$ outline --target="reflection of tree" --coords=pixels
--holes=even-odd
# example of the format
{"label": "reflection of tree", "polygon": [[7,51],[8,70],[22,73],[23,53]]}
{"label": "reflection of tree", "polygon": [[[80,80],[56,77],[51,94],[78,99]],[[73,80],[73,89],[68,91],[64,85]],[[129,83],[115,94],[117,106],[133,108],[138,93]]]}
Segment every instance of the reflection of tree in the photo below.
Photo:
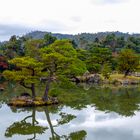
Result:
{"label": "reflection of tree", "polygon": [[[52,137],[51,136],[50,140],[60,140],[62,138],[68,138],[66,139],[73,137],[75,137],[80,134],[81,134],[80,130],[77,134],[77,135],[75,133],[71,133],[71,135],[67,136],[63,135],[61,136],[57,134],[54,130],[54,127],[59,127],[57,126],[62,125],[68,123],[75,118],[77,117],[71,114],[67,114],[63,112],[62,111],[59,115],[61,116],[61,119],[57,120],[57,125],[53,126],[51,122],[51,121],[48,110],[49,109],[45,108],[45,114],[50,128]],[[73,139],[76,140],[78,139]]]}
{"label": "reflection of tree", "polygon": [[61,116],[61,119],[57,120],[58,124],[58,125],[62,125],[68,123],[75,118],[76,118],[76,116],[71,114],[67,114],[63,112],[62,111],[59,115]]}
{"label": "reflection of tree", "polygon": [[139,110],[140,94],[136,93],[138,92],[133,92],[133,89],[132,89],[122,88],[124,89],[119,89],[119,91],[117,91],[117,92],[113,94],[111,90],[109,91],[111,92],[106,92],[104,89],[104,93],[94,93],[93,96],[92,101],[95,105],[95,106],[98,110],[107,111],[107,112],[109,111],[113,111],[121,115],[126,116],[131,116],[135,115],[134,112]]}
{"label": "reflection of tree", "polygon": [[60,136],[55,132],[52,124],[51,121],[48,110],[46,107],[44,111],[46,116],[51,132],[52,136],[53,137],[49,139],[55,140],[59,140]]}
{"label": "reflection of tree", "polygon": [[[64,105],[69,106],[72,108],[81,109],[87,105],[90,104],[94,104],[95,108],[99,110],[101,110],[105,112],[115,112],[123,116],[133,116],[135,112],[139,110],[140,96],[139,91],[140,89],[132,88],[113,88],[113,89],[106,87],[101,89],[92,87],[92,89],[88,91],[84,92],[79,92],[71,94],[72,95],[68,94],[66,98],[66,105],[64,102]],[[68,136],[62,135],[56,131],[57,126],[58,128],[62,125],[64,125],[68,123],[76,117],[72,114],[63,112],[61,112],[63,105],[60,106],[39,107],[37,108],[21,108],[23,109],[12,108],[13,113],[14,112],[23,112],[28,111],[28,112],[32,111],[32,115],[25,118],[21,121],[20,122],[16,122],[8,128],[7,127],[6,134],[5,132],[6,137],[11,137],[15,134],[28,135],[35,134],[41,134],[48,128],[40,126],[42,128],[31,128],[35,126],[39,126],[39,123],[38,125],[35,117],[36,111],[40,112],[44,112],[48,123],[49,129],[51,133],[50,139],[54,140],[65,139],[74,139],[71,134],[67,135]],[[51,121],[51,117],[48,113],[54,114],[58,114],[57,116],[59,115],[59,119],[57,118],[56,120],[57,124],[54,125]],[[78,137],[86,132],[83,130],[79,131],[81,132],[75,132],[75,138],[77,133]],[[32,123],[28,123],[27,120],[32,117]],[[21,130],[22,127],[22,132]],[[83,138],[84,140],[84,135]]]}
{"label": "reflection of tree", "polygon": [[[60,117],[60,119],[57,119],[57,124],[55,125],[52,124],[51,119],[49,113],[49,111],[57,113],[51,108],[53,107],[44,107],[40,108],[19,108],[21,109],[15,108],[11,108],[13,112],[31,111],[32,113],[31,115],[27,116],[22,120],[18,122],[13,123],[12,125],[8,127],[5,133],[5,136],[8,137],[12,137],[12,136],[17,134],[20,135],[33,135],[33,137],[29,139],[31,140],[36,139],[36,135],[44,133],[47,128],[48,130],[48,127],[44,127],[40,126],[38,121],[36,119],[36,110],[40,112],[44,112],[50,129],[51,135],[50,140],[61,140],[63,138],[72,139],[76,140],[77,137],[83,137],[87,134],[86,133],[84,130],[72,133],[67,136],[65,135],[61,135],[60,137],[59,133],[58,135],[54,128],[59,127],[61,125],[67,124],[68,123],[75,118],[77,117],[71,114],[68,114],[63,112],[59,113]],[[59,109],[57,108],[53,108],[58,111]],[[30,118],[31,122],[27,122]],[[81,140],[83,140],[82,138]]]}
{"label": "reflection of tree", "polygon": [[83,86],[84,90],[89,90],[92,86],[94,84],[88,83],[80,83],[81,86]]}
{"label": "reflection of tree", "polygon": [[[4,104],[8,102],[9,100],[10,99],[14,97],[16,95],[12,93],[15,93],[14,85],[15,87],[14,83],[5,82],[1,83],[3,84],[3,87],[7,87],[3,90],[5,91],[0,91],[0,101],[1,107],[3,103]],[[18,92],[19,92],[19,91],[18,90]],[[18,95],[18,94],[17,93],[17,95]]]}
{"label": "reflection of tree", "polygon": [[71,140],[85,140],[86,139],[86,135],[87,135],[86,131],[82,130],[80,131],[79,131],[71,133],[70,134],[68,138]]}
{"label": "reflection of tree", "polygon": [[86,139],[86,135],[87,135],[86,131],[82,130],[80,131],[78,131],[70,133],[68,136],[64,135],[60,138],[63,138],[67,140],[85,140]]}
{"label": "reflection of tree", "polygon": [[46,107],[45,111],[46,117],[51,131],[52,137],[51,136],[50,140],[62,140],[60,139],[65,138],[67,140],[85,140],[87,134],[86,131],[83,130],[75,132],[69,134],[68,136],[64,135],[61,136],[57,134],[54,130],[54,127],[56,127],[60,125],[62,125],[66,123],[68,123],[73,119],[77,117],[75,116],[70,114],[62,113],[62,111],[59,115],[61,116],[61,119],[56,121],[58,122],[58,124],[54,126],[52,125],[48,110],[47,109]]}
{"label": "reflection of tree", "polygon": [[[40,134],[44,133],[44,132],[47,128],[48,127],[44,127],[37,125],[38,123],[36,120],[35,116],[35,112],[36,112],[35,108],[33,108],[32,113],[32,115],[25,117],[22,121],[13,123],[10,127],[8,127],[5,133],[6,138],[7,137],[11,137],[16,134],[23,135],[32,135],[33,133],[33,137],[29,139],[31,140],[36,138],[36,134]],[[32,123],[26,122],[27,118],[28,119],[30,118],[32,119]]]}

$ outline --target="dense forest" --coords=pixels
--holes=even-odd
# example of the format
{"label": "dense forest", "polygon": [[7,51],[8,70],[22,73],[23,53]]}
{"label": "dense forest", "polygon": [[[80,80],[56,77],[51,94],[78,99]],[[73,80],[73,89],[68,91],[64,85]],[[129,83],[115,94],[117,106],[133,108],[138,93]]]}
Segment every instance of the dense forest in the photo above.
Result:
{"label": "dense forest", "polygon": [[0,56],[1,56],[0,60],[1,71],[5,69],[13,67],[8,65],[8,60],[12,59],[19,56],[25,56],[27,52],[27,46],[28,42],[32,42],[32,45],[35,49],[35,47],[40,48],[44,48],[44,46],[48,46],[57,40],[61,40],[66,39],[70,41],[74,49],[76,50],[78,58],[86,63],[87,69],[91,72],[95,73],[96,72],[100,72],[102,66],[106,63],[106,64],[110,64],[111,67],[114,71],[117,67],[118,69],[116,59],[118,55],[122,50],[127,49],[126,51],[128,51],[128,49],[133,50],[131,51],[139,55],[140,51],[140,34],[135,34],[131,35],[127,33],[115,32],[102,32],[94,34],[87,33],[77,34],[79,35],[58,34],[53,34],[46,32],[36,31],[27,34],[21,37],[20,37],[14,35],[8,40],[10,41],[1,42],[0,45]]}
{"label": "dense forest", "polygon": [[45,33],[37,34],[40,32],[34,32],[21,37],[13,35],[8,41],[1,43],[0,48],[0,63],[1,79],[3,78],[17,83],[26,88],[31,90],[32,98],[35,99],[36,95],[35,87],[40,81],[45,80],[46,86],[42,99],[47,102],[48,98],[48,95],[51,83],[56,82],[60,84],[61,81],[68,82],[74,81],[79,82],[85,78],[78,76],[86,75],[88,72],[88,75],[97,75],[97,74],[105,80],[109,79],[112,74],[118,72],[116,73],[123,74],[124,78],[136,71],[138,72],[139,70],[140,37],[136,35],[134,36],[117,32],[118,33],[99,33],[95,35],[90,34],[70,35],[63,35],[57,34]]}

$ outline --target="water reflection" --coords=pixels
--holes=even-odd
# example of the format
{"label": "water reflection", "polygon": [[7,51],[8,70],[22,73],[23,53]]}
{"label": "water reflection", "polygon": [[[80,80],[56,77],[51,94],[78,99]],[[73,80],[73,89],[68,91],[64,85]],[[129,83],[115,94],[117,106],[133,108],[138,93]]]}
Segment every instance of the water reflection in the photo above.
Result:
{"label": "water reflection", "polygon": [[[86,136],[86,131],[82,130],[75,132],[73,132],[67,135],[62,135],[64,134],[59,135],[58,132],[55,131],[55,128],[60,127],[58,126],[63,125],[68,123],[72,120],[76,118],[76,116],[74,115],[63,112],[57,113],[59,114],[59,118],[55,120],[56,122],[56,124],[53,124],[51,119],[49,111],[54,113],[54,110],[52,110],[52,108],[52,107],[48,109],[48,107],[38,108],[31,108],[33,109],[26,108],[22,108],[20,109],[12,107],[11,110],[15,113],[19,113],[25,111],[26,113],[26,111],[31,113],[32,114],[25,117],[22,120],[15,122],[8,127],[5,132],[5,137],[9,138],[10,136],[11,138],[15,135],[30,135],[30,138],[28,138],[28,140],[32,140],[37,138],[37,135],[41,135],[41,134],[45,133],[46,130],[48,130],[52,133],[51,134],[49,138],[51,140],[59,140],[63,139],[72,140],[77,140],[77,138],[81,138],[79,139],[84,140]],[[43,111],[46,118],[47,123],[45,123],[46,125],[47,126],[41,125],[40,120],[37,120],[36,117],[36,113],[39,113],[37,112],[43,113]],[[60,110],[56,107],[57,108],[53,108],[54,109],[57,109],[58,112]],[[31,135],[32,135],[34,136],[31,137]],[[43,122],[45,121],[44,119]],[[48,123],[48,127],[47,125]]]}
{"label": "water reflection", "polygon": [[[36,110],[34,107],[32,110],[32,114],[29,116],[27,116],[23,119],[21,121],[15,122],[6,129],[5,136],[8,137],[12,137],[14,135],[32,135],[33,133],[33,137],[29,139],[31,140],[35,139],[37,134],[41,134],[45,132],[46,129],[48,129],[48,127],[43,127],[38,125],[39,123],[36,119],[35,114],[36,116]],[[27,122],[28,118],[29,120],[31,117],[31,122]]]}
{"label": "water reflection", "polygon": [[5,137],[1,135],[0,138],[3,140],[8,138],[11,139],[18,139],[23,140],[27,139],[56,140],[83,140],[85,139],[90,140],[94,139],[105,140],[125,140],[123,139],[132,140],[140,140],[140,131],[139,133],[140,125],[139,126],[140,118],[140,113],[139,109],[140,99],[140,88],[132,87],[128,88],[120,87],[98,87],[94,86],[87,90],[79,89],[80,92],[76,92],[72,94],[67,93],[67,97],[65,102],[59,106],[55,106],[34,108],[10,108],[3,104],[6,100],[5,99],[6,97],[10,98],[14,95],[9,95],[5,91],[2,97],[0,94],[0,102],[2,106],[0,110],[1,117],[0,122],[1,126],[0,129],[0,133],[5,135]]}
{"label": "water reflection", "polygon": [[[136,91],[136,89],[134,93],[134,89],[130,89],[125,88],[121,89],[117,89],[115,92],[115,88],[112,92],[112,89],[110,92],[106,92],[105,88],[103,93],[96,93],[93,95],[92,102],[93,102],[96,109],[101,110],[107,112],[112,112],[112,111],[117,113],[123,116],[131,116],[135,115],[135,111],[138,111],[140,109],[139,106],[140,100],[140,96],[139,91]],[[110,90],[111,89],[106,89],[106,90]]]}

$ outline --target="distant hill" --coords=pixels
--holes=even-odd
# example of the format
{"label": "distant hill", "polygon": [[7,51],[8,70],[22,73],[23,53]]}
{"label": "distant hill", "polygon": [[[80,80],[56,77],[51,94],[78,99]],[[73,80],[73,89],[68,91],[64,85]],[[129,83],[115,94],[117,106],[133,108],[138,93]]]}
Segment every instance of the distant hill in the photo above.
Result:
{"label": "distant hill", "polygon": [[78,47],[79,46],[81,41],[84,44],[93,42],[95,39],[96,38],[102,39],[106,37],[108,35],[113,33],[117,37],[125,36],[123,37],[126,39],[131,36],[136,37],[140,37],[140,34],[135,34],[123,33],[118,31],[114,32],[106,32],[90,33],[83,33],[75,35],[69,34],[54,33],[39,31],[35,31],[31,32],[25,35],[26,37],[30,37],[34,39],[39,39],[43,38],[46,33],[49,33],[53,35],[51,36],[55,36],[58,39],[67,39],[74,40]]}
{"label": "distant hill", "polygon": [[93,39],[98,38],[100,39],[106,37],[108,35],[113,33],[113,35],[114,33],[116,37],[118,37],[125,36],[123,37],[128,38],[130,36],[136,37],[140,37],[140,34],[135,34],[123,33],[118,31],[114,32],[106,32],[90,33],[82,33],[74,35],[70,34],[69,34],[53,33],[45,31],[35,31],[31,32],[25,35],[26,37],[30,37],[35,39],[39,39],[43,38],[45,34],[49,33],[58,38],[59,39],[71,39],[80,38],[84,38],[88,40],[92,40],[93,42]]}
{"label": "distant hill", "polygon": [[44,35],[48,33],[51,34],[59,39],[73,39],[74,37],[74,35],[65,34],[55,33],[47,32],[43,31],[45,32],[41,31],[34,31],[32,32],[31,32],[25,35],[26,37],[30,37],[34,39],[41,39],[45,36]]}
{"label": "distant hill", "polygon": [[[73,40],[76,47],[81,48],[86,48],[87,45],[93,43],[93,42],[95,39],[96,38],[100,39],[98,40],[102,40],[108,35],[113,34],[117,37],[122,37],[122,35],[125,39],[126,41],[128,37],[132,36],[136,38],[138,38],[139,37],[140,39],[140,34],[135,34],[123,33],[118,31],[114,32],[106,32],[90,33],[82,33],[74,35],[70,34],[69,34],[53,33],[45,31],[34,31],[29,33],[28,33],[25,35],[23,36],[26,37],[36,39],[40,39],[44,38],[44,35],[48,33],[52,35],[53,36],[54,36],[58,39],[68,39]],[[5,42],[0,42],[0,46],[7,42],[8,41],[3,41]]]}

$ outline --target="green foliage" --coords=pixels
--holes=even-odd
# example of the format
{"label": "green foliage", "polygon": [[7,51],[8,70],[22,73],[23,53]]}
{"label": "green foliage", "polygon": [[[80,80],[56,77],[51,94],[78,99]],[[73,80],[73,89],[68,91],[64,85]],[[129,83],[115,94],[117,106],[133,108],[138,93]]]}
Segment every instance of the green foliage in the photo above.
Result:
{"label": "green foliage", "polygon": [[86,71],[86,67],[84,63],[80,60],[77,57],[77,53],[75,49],[73,47],[70,41],[66,40],[58,40],[49,46],[42,49],[41,48],[42,55],[42,59],[45,67],[50,73],[51,74],[60,75],[64,75],[68,77],[76,75],[79,75],[85,72]]}
{"label": "green foliage", "polygon": [[39,62],[33,58],[27,57],[22,57],[18,58],[19,57],[15,58],[9,61],[9,63],[15,65],[16,69],[14,70],[7,70],[3,72],[3,76],[7,79],[11,81],[14,81],[18,83],[24,87],[30,89],[32,92],[32,96],[34,99],[36,95],[35,90],[35,84],[39,82],[39,79],[42,75],[42,69],[43,63]]}
{"label": "green foliage", "polygon": [[92,56],[96,57],[96,63],[98,63],[102,65],[105,63],[110,62],[112,57],[112,55],[111,50],[107,48],[102,48],[96,47],[94,48],[95,47],[91,48],[90,49],[89,51],[92,58]]}
{"label": "green foliage", "polygon": [[23,57],[19,58],[15,58],[9,61],[9,63],[15,65],[16,67],[16,69],[12,71],[7,70],[3,72],[3,74],[7,79],[20,82],[21,81],[23,81],[28,84],[30,83],[34,83],[38,81],[39,79],[40,74],[41,76],[41,72],[43,64],[44,63],[39,62],[33,58],[27,57]]}
{"label": "green foliage", "polygon": [[1,49],[3,50],[3,54],[8,58],[6,59],[11,59],[18,56],[23,56],[24,54],[24,43],[26,40],[26,38],[22,37],[20,38],[14,35],[12,36],[11,36],[10,40],[2,45]]}
{"label": "green foliage", "polygon": [[113,57],[110,63],[111,65],[112,70],[116,70],[117,71],[118,64],[118,60],[117,57]]}
{"label": "green foliage", "polygon": [[101,42],[100,43],[98,39],[98,42],[96,39],[94,42],[89,45],[89,50],[91,50],[93,48],[103,48],[104,46]]}
{"label": "green foliage", "polygon": [[30,88],[32,91],[32,95],[35,95],[35,84],[39,82],[40,82],[39,78],[46,78],[47,80],[47,88],[48,90],[44,90],[47,92],[49,91],[49,86],[52,81],[56,81],[61,80],[62,77],[70,78],[83,74],[86,70],[86,65],[81,60],[77,58],[77,53],[75,49],[73,47],[71,41],[67,40],[57,40],[53,43],[50,45],[46,47],[43,46],[43,40],[28,40],[25,45],[26,53],[24,57],[17,57],[10,60],[9,63],[10,64],[15,66],[15,69],[11,70],[12,71],[8,70],[3,72],[4,77],[12,81],[16,81],[17,82],[26,88]]}
{"label": "green foliage", "polygon": [[70,58],[76,57],[76,53],[77,54],[75,49],[73,47],[70,40],[56,40],[55,42],[48,47],[44,48],[43,51],[45,53],[52,52],[56,52],[61,54],[65,56],[66,57],[72,57]]}
{"label": "green foliage", "polygon": [[46,35],[45,33],[44,39],[46,47],[47,46],[53,43],[54,43],[57,38],[53,36],[52,35],[47,33]]}
{"label": "green foliage", "polygon": [[123,72],[126,77],[130,72],[131,72],[135,71],[139,64],[139,57],[133,50],[129,49],[123,49],[120,53],[118,57],[118,69],[122,72]]}
{"label": "green foliage", "polygon": [[109,79],[110,75],[112,70],[110,65],[106,63],[107,64],[104,64],[102,71],[102,73],[105,79]]}
{"label": "green foliage", "polygon": [[[125,46],[126,42],[124,36],[119,37],[117,38],[117,42],[116,47],[119,49],[121,49]],[[117,52],[117,49],[116,50]]]}
{"label": "green foliage", "polygon": [[107,35],[104,41],[105,46],[106,46],[112,49],[113,53],[115,51],[116,43],[117,45],[116,37],[114,33]]}
{"label": "green foliage", "polygon": [[131,49],[137,52],[138,53],[140,53],[140,38],[138,38],[131,36],[133,37],[129,37],[126,43],[126,48]]}
{"label": "green foliage", "polygon": [[111,49],[106,48],[92,47],[91,47],[89,51],[89,56],[87,60],[85,61],[87,66],[87,68],[90,72],[95,73],[100,72],[102,70],[102,66],[106,63],[110,63],[112,60],[112,54],[110,50]]}
{"label": "green foliage", "polygon": [[25,55],[31,57],[35,58],[36,59],[40,59],[40,54],[39,49],[43,47],[44,45],[44,40],[38,39],[34,40],[30,40],[26,41],[25,46]]}
{"label": "green foliage", "polygon": [[89,54],[89,52],[87,50],[83,49],[77,49],[77,56],[80,60],[84,61],[88,58]]}
{"label": "green foliage", "polygon": [[[39,82],[39,79],[46,79],[48,85],[48,81],[61,83],[62,86],[68,85],[71,81],[71,79],[83,74],[87,70],[91,73],[102,73],[105,78],[109,78],[110,73],[114,70],[118,70],[126,75],[131,72],[135,71],[139,64],[139,57],[133,51],[128,48],[130,48],[139,52],[140,38],[136,37],[128,36],[121,36],[124,34],[114,33],[115,34],[105,33],[98,34],[92,38],[89,34],[76,35],[74,39],[72,35],[65,38],[71,38],[73,41],[65,39],[60,40],[56,40],[56,38],[49,33],[41,39],[31,39],[25,37],[21,37],[12,36],[8,42],[3,43],[2,47],[0,48],[0,52],[5,59],[4,62],[8,62],[9,61],[8,71],[4,71],[3,75],[8,79],[20,83],[24,84],[24,86],[29,87],[30,84],[35,84]],[[73,47],[74,43],[78,48],[76,49]],[[121,50],[122,48],[126,48],[128,49]],[[0,67],[2,62],[4,61],[0,61]],[[118,69],[115,68],[118,67]]]}
{"label": "green foliage", "polygon": [[96,63],[95,60],[96,62],[96,57],[92,56],[94,57],[92,57],[86,61],[87,68],[89,72],[94,73],[99,73],[101,69],[101,64]]}

